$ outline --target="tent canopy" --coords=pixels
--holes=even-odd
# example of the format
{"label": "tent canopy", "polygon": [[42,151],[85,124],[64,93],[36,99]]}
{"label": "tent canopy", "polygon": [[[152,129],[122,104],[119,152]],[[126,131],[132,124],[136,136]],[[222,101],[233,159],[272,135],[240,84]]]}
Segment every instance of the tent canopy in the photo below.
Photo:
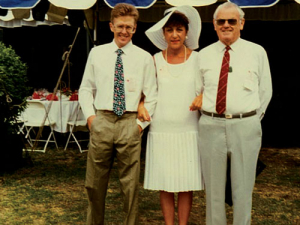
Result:
{"label": "tent canopy", "polygon": [[0,3],[0,7],[3,9],[29,9],[34,7],[41,1],[39,0],[25,0],[27,1],[21,0],[1,0]]}
{"label": "tent canopy", "polygon": [[[246,20],[273,21],[285,21],[300,20],[300,4],[293,0],[277,0],[276,3],[268,7],[243,7],[243,10],[245,13]],[[153,6],[147,9],[140,9],[140,17],[139,21],[144,22],[156,22],[160,20],[162,16],[164,11],[173,6],[164,1],[157,1]],[[213,14],[218,5],[222,3],[226,2],[226,0],[219,0],[212,4],[200,6],[199,7],[195,6],[200,14],[202,22],[211,22]],[[105,4],[99,4],[99,21],[110,21],[110,8]],[[253,2],[248,0],[244,0],[244,2]],[[193,2],[197,2],[197,0],[193,0]],[[209,2],[214,2],[213,0]],[[263,0],[266,2],[267,0]]]}
{"label": "tent canopy", "polygon": [[[94,28],[94,23],[95,13],[100,21],[109,21],[111,8],[120,0],[30,0],[0,0],[0,27],[11,27],[30,26],[45,25],[64,24],[79,25],[83,24],[84,16],[87,20],[90,28]],[[279,21],[300,20],[300,0],[255,0],[251,1],[247,0],[228,0],[237,4],[244,8],[247,20]],[[130,3],[140,9],[140,22],[155,22],[161,19],[164,10],[180,3],[194,5],[199,12],[203,22],[210,22],[214,11],[218,5],[227,1],[225,0],[165,0],[123,0],[122,2]]]}

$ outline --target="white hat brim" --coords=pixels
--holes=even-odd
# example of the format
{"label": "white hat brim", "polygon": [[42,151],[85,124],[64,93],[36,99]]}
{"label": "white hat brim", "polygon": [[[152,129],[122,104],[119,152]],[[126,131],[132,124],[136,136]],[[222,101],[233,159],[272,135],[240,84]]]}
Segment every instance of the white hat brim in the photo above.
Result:
{"label": "white hat brim", "polygon": [[217,0],[183,0],[185,1],[181,0],[166,0],[167,3],[174,6],[188,5],[193,6],[204,6],[213,4],[217,2]]}
{"label": "white hat brim", "polygon": [[49,2],[58,7],[69,9],[80,10],[80,9],[82,10],[91,8],[96,2],[98,0],[86,0],[82,1],[66,0],[49,0]]}
{"label": "white hat brim", "polygon": [[200,46],[198,45],[201,29],[201,19],[199,14],[197,10],[194,8],[188,5],[182,5],[184,6],[173,7],[169,9],[165,10],[165,16],[159,21],[145,32],[146,35],[155,46],[162,50],[166,49],[168,45],[166,41],[164,40],[163,27],[174,12],[177,11],[182,13],[188,18],[189,22],[188,26],[189,28],[187,35],[187,39],[185,41],[185,45],[189,48],[193,50],[198,48]]}

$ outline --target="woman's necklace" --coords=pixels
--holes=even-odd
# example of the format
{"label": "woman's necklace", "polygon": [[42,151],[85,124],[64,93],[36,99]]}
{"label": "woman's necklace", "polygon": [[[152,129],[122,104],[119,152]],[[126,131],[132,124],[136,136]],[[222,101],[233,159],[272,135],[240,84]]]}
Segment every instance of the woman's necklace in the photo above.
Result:
{"label": "woman's necklace", "polygon": [[[168,73],[173,77],[177,78],[181,75],[183,70],[183,66],[181,64],[181,69],[179,73],[176,75],[174,75],[174,74],[170,72],[168,60],[167,47],[165,53],[165,58],[167,66]],[[185,54],[184,58],[184,62],[183,63],[187,62],[186,61],[187,55],[186,47],[184,44],[185,53],[183,54]]]}

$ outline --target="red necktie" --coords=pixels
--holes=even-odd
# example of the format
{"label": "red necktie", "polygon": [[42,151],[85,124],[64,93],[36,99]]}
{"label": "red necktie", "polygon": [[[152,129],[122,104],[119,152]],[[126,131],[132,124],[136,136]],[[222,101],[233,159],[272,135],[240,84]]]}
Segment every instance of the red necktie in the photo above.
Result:
{"label": "red necktie", "polygon": [[225,112],[226,106],[226,102],[227,84],[229,68],[230,56],[228,50],[229,52],[230,48],[231,47],[227,46],[223,58],[222,65],[220,73],[218,88],[217,98],[216,103],[216,112],[217,110],[218,114],[222,114]]}

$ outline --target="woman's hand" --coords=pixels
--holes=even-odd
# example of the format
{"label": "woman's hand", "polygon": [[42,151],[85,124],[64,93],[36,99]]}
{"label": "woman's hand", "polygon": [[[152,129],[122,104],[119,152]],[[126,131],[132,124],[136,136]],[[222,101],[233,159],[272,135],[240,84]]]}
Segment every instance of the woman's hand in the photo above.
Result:
{"label": "woman's hand", "polygon": [[91,130],[91,125],[93,120],[95,119],[96,115],[91,115],[93,116],[88,117],[87,121],[89,130]]}
{"label": "woman's hand", "polygon": [[202,105],[202,102],[203,94],[198,95],[200,96],[195,97],[195,98],[189,108],[190,108],[190,111],[195,111],[201,109]]}
{"label": "woman's hand", "polygon": [[144,107],[144,103],[142,100],[139,104],[138,109],[138,119],[142,122],[146,121],[150,121],[150,117],[148,112],[146,108]]}

